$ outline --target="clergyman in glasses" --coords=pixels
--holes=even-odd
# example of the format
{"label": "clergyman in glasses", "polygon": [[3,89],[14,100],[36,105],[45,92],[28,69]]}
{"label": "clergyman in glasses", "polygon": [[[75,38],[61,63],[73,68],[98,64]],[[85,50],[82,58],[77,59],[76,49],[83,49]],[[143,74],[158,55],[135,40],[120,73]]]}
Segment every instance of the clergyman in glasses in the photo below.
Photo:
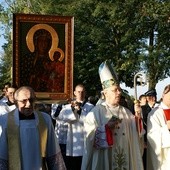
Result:
{"label": "clergyman in glasses", "polygon": [[15,92],[14,96],[16,107],[17,108],[13,111],[1,116],[0,123],[0,169],[7,170],[7,169],[12,170],[20,170],[18,169],[27,170],[41,170],[39,169],[46,170],[48,169],[53,170],[66,170],[65,166],[55,134],[51,118],[48,114],[34,110],[34,105],[36,97],[34,91],[31,87],[26,86],[22,86]]}

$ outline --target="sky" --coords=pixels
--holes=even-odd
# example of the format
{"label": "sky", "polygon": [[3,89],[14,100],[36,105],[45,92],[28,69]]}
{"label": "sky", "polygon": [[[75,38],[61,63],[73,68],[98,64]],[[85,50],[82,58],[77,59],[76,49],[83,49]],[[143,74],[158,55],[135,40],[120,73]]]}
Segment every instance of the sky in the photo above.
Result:
{"label": "sky", "polygon": [[5,42],[5,41],[2,35],[1,34],[2,34],[2,30],[0,29],[0,59],[3,53],[3,51],[2,47]]}
{"label": "sky", "polygon": [[[1,57],[3,50],[2,51],[2,46],[5,42],[3,35],[2,37],[3,32],[1,28],[0,31],[0,57]],[[5,6],[6,5],[5,0],[0,0],[0,4],[3,6]],[[0,22],[0,24],[1,24],[1,23]]]}
{"label": "sky", "polygon": [[[170,84],[170,78],[167,78],[162,81],[159,81],[156,86],[157,96],[158,101],[161,98],[162,94],[163,91],[165,86],[169,84]],[[142,94],[144,94],[147,90],[148,92],[148,84],[144,86],[137,86],[137,98]],[[1,29],[0,32],[0,58],[3,52],[2,46],[5,42],[4,37],[3,39],[2,33],[3,33]],[[135,92],[134,88],[131,88],[127,87],[123,84],[121,84],[121,87],[129,92],[129,95],[135,96]],[[0,3],[3,5],[5,5],[5,0],[0,0]]]}

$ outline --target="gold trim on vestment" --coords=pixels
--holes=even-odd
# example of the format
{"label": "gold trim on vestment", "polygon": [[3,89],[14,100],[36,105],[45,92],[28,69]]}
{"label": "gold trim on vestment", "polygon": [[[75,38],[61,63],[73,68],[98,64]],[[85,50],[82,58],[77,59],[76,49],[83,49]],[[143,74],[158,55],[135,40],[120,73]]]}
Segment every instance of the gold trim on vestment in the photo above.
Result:
{"label": "gold trim on vestment", "polygon": [[43,117],[41,112],[37,111],[39,119],[38,130],[39,128],[40,138],[41,143],[40,141],[41,151],[41,156],[44,157],[46,156],[46,152],[47,138],[47,126],[45,122],[44,117]]}
{"label": "gold trim on vestment", "polygon": [[8,150],[8,158],[9,166],[9,170],[21,170],[21,164],[20,147],[20,140],[19,131],[19,127],[20,126],[16,125],[14,117],[14,111],[13,111],[8,114],[7,131]]}

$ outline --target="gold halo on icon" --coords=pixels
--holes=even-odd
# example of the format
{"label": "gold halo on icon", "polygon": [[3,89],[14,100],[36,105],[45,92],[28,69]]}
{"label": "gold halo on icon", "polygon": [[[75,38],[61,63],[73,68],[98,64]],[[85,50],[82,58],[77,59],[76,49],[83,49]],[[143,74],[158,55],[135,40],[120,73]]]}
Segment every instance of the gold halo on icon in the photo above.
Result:
{"label": "gold halo on icon", "polygon": [[58,51],[61,55],[59,59],[57,59],[61,62],[64,58],[64,53],[62,49],[58,48],[57,49],[53,51],[54,50],[49,51],[53,54],[51,60],[54,61],[54,57],[53,57],[55,52]]}
{"label": "gold halo on icon", "polygon": [[34,52],[35,48],[34,46],[33,37],[35,32],[40,29],[44,29],[48,31],[51,34],[52,38],[52,45],[49,51],[49,56],[52,61],[54,60],[53,57],[54,51],[57,51],[58,47],[57,49],[59,41],[59,40],[57,32],[50,26],[46,24],[37,24],[33,26],[28,32],[26,37],[26,41],[28,49],[32,52]]}

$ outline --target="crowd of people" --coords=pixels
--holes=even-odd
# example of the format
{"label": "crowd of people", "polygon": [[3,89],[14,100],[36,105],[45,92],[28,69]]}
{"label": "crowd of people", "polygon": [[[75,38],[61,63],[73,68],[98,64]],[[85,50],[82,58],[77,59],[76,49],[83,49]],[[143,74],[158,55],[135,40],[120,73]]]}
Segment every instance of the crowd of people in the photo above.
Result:
{"label": "crowd of people", "polygon": [[166,86],[163,92],[161,101],[158,104],[156,96],[157,96],[155,89],[151,89],[144,94],[140,96],[138,102],[134,103],[133,109],[129,108],[124,97],[123,97],[118,79],[113,68],[113,64],[109,61],[105,61],[99,67],[99,74],[102,86],[101,97],[97,103],[92,96],[87,98],[84,84],[77,84],[73,92],[75,99],[69,100],[67,104],[57,103],[50,104],[36,103],[36,97],[34,89],[28,86],[16,87],[7,82],[4,86],[2,95],[0,99],[0,170],[55,170],[140,170],[170,170],[170,85]]}

